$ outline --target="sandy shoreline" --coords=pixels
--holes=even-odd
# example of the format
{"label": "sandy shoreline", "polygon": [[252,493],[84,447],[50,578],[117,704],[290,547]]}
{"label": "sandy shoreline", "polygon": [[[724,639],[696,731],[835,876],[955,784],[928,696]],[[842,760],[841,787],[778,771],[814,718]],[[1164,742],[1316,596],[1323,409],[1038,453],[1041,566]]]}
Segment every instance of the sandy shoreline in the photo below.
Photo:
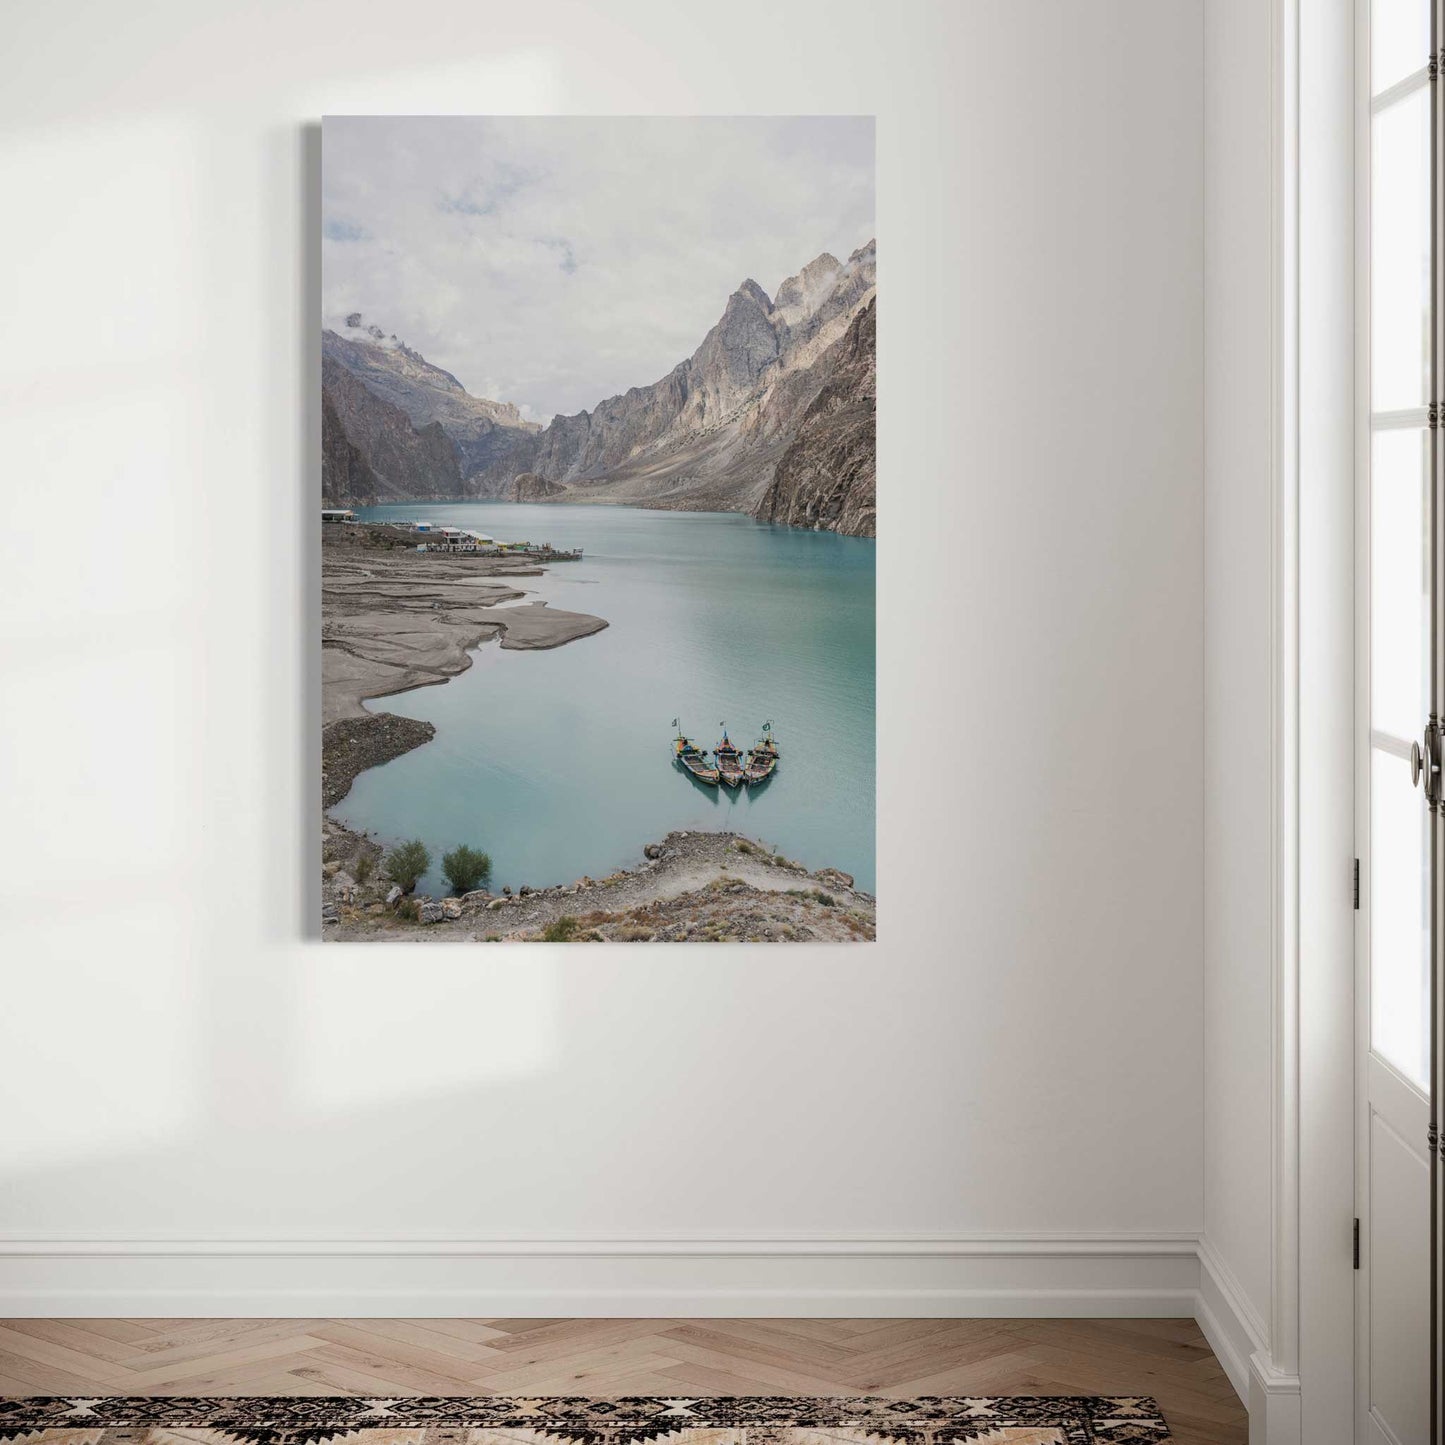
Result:
{"label": "sandy shoreline", "polygon": [[532,650],[556,647],[606,628],[606,619],[529,602],[511,579],[542,576],[541,566],[520,557],[489,558],[417,553],[411,534],[403,528],[360,524],[322,528],[322,745],[323,809],[333,807],[345,797],[356,775],[428,742],[436,732],[430,723],[364,709],[365,701],[445,682],[470,667],[472,649],[500,635],[503,648]]}
{"label": "sandy shoreline", "polygon": [[514,607],[527,596],[510,580],[544,575],[537,563],[515,556],[494,558],[417,552],[409,533],[403,528],[360,524],[324,528],[322,577],[323,727],[343,717],[368,717],[361,702],[448,680],[470,666],[470,650],[500,634],[504,648],[531,650],[556,647],[606,628],[606,619],[552,608],[540,600]]}

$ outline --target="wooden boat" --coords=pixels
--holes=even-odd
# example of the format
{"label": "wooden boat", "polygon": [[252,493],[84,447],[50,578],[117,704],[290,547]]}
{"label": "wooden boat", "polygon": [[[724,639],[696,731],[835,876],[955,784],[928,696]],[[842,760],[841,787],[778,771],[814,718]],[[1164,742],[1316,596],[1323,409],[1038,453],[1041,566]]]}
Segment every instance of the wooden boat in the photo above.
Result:
{"label": "wooden boat", "polygon": [[714,756],[724,785],[734,788],[740,787],[744,780],[744,774],[742,756],[739,750],[732,745],[725,729],[722,739],[714,749]]}
{"label": "wooden boat", "polygon": [[704,784],[717,785],[720,777],[719,769],[709,763],[706,753],[695,746],[692,741],[679,731],[674,741],[675,760],[696,779]]}
{"label": "wooden boat", "polygon": [[747,755],[744,769],[745,779],[749,785],[762,784],[771,776],[778,763],[780,752],[771,730],[772,725],[770,721],[763,726],[763,734]]}

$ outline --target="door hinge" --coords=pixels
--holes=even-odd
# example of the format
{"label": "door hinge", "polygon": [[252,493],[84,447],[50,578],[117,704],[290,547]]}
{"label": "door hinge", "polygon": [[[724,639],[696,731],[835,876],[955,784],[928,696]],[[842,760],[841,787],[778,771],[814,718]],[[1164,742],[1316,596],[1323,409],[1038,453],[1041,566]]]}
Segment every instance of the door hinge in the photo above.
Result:
{"label": "door hinge", "polygon": [[1360,1270],[1360,1220],[1355,1218],[1353,1224],[1353,1269]]}
{"label": "door hinge", "polygon": [[1353,861],[1353,909],[1358,910],[1360,906],[1360,860],[1356,857]]}

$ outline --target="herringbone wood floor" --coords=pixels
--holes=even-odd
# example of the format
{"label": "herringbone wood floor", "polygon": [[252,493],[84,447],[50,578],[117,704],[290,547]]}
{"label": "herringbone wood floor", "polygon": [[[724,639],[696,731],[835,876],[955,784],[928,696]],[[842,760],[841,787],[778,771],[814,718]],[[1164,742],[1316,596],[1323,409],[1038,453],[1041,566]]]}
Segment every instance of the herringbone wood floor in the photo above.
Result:
{"label": "herringbone wood floor", "polygon": [[82,1319],[0,1321],[0,1394],[166,1395],[289,1394],[326,1395],[711,1395],[1147,1394],[1156,1397],[1180,1445],[1244,1445],[1245,1412],[1193,1320],[866,1320],[224,1319]]}

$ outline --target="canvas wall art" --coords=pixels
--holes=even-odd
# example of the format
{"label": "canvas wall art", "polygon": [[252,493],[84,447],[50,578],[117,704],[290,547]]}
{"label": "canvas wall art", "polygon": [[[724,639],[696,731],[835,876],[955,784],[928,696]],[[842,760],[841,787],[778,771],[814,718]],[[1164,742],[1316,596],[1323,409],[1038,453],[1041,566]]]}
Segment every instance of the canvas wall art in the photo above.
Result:
{"label": "canvas wall art", "polygon": [[864,117],[660,118],[333,117],[323,122],[320,496],[323,834],[322,937],[339,941],[572,942],[854,942],[875,938],[876,269],[873,120]]}

